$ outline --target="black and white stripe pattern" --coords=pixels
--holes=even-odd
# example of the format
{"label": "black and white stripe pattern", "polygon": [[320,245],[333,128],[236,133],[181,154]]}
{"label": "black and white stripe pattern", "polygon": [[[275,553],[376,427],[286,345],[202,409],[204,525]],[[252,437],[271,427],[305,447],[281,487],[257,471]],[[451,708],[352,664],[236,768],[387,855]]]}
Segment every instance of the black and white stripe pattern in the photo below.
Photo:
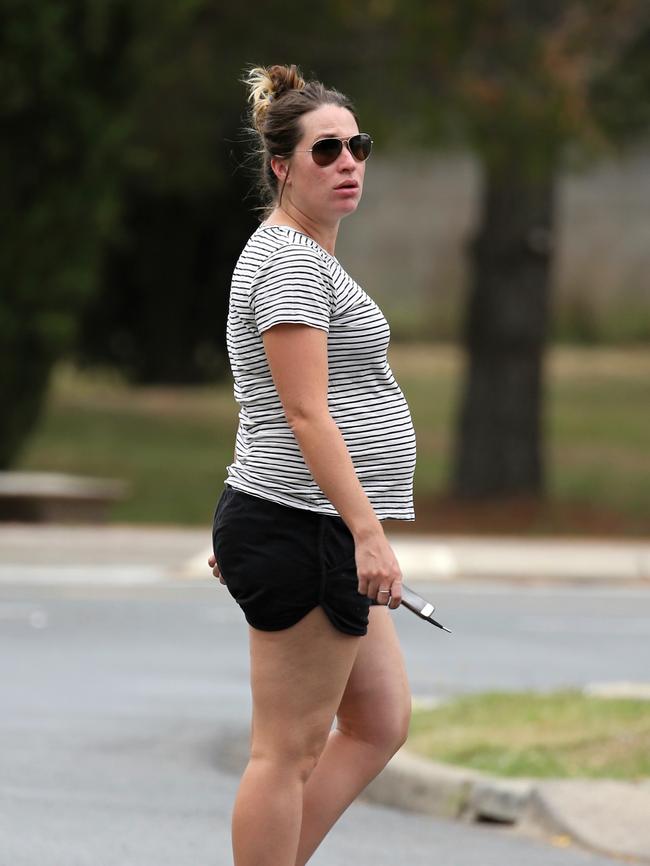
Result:
{"label": "black and white stripe pattern", "polygon": [[301,322],[328,332],[329,412],[343,435],[359,480],[378,518],[414,519],[413,480],[416,456],[415,434],[407,402],[391,371],[386,355],[390,337],[389,325],[378,306],[329,253],[308,236],[286,226],[260,226],[251,236],[240,256],[233,273],[227,327],[227,347],[234,380],[234,396],[240,406],[235,461],[227,467],[227,483],[236,489],[286,505],[332,515],[338,514],[313,479],[286,419],[269,368],[260,333],[279,322]]}

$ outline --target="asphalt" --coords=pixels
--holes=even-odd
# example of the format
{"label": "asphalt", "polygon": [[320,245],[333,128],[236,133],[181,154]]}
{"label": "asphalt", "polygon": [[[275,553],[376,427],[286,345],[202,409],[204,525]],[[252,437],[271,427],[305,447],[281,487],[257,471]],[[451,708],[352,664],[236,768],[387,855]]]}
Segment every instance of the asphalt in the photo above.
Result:
{"label": "asphalt", "polygon": [[[363,793],[367,799],[404,810],[467,821],[495,821],[516,826],[524,833],[573,841],[589,850],[631,862],[650,863],[650,778],[636,783],[610,780],[556,779],[505,779],[426,760],[403,748]],[[0,525],[0,583],[65,583],[102,582],[130,584],[172,580],[214,580],[206,560],[211,551],[209,530],[166,526],[76,525],[45,525],[6,523]],[[492,538],[389,535],[407,583],[420,581],[493,580],[534,583],[558,581],[580,583],[589,582],[650,587],[650,542],[618,540]],[[612,692],[650,699],[650,684],[620,684]],[[223,753],[241,754],[242,746],[225,745]]]}

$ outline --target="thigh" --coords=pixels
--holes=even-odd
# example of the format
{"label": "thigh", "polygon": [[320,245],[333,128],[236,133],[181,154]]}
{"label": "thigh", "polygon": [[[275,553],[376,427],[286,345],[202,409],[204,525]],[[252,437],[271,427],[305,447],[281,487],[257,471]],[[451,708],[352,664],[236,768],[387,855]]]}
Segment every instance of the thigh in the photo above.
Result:
{"label": "thigh", "polygon": [[332,625],[321,607],[317,606],[293,626],[279,631],[264,631],[250,627],[251,685],[253,704],[252,751],[287,750],[310,754],[319,753],[324,745],[360,646],[361,637],[343,634]]}
{"label": "thigh", "polygon": [[411,694],[403,654],[392,618],[392,613],[383,605],[370,607],[368,631],[356,656],[337,714],[337,727],[357,737],[379,745],[384,741],[389,745],[407,733],[411,710]]}

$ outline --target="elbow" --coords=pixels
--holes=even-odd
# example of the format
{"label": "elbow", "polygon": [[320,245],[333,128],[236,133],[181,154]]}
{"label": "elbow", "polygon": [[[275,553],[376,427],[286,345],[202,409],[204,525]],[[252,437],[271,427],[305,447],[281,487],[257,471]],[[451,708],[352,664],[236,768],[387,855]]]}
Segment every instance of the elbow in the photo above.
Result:
{"label": "elbow", "polygon": [[293,407],[289,408],[285,407],[285,415],[288,425],[295,434],[310,428],[320,426],[325,423],[330,423],[332,420],[327,407]]}

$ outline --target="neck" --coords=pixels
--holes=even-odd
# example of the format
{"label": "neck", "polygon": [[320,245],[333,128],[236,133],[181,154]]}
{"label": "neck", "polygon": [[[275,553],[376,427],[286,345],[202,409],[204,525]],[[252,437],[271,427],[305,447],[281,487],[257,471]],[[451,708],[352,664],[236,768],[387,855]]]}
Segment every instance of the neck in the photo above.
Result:
{"label": "neck", "polygon": [[335,246],[339,224],[339,220],[329,226],[318,222],[291,204],[284,203],[275,207],[268,218],[264,221],[264,225],[287,225],[298,230],[311,237],[330,254],[334,255]]}

